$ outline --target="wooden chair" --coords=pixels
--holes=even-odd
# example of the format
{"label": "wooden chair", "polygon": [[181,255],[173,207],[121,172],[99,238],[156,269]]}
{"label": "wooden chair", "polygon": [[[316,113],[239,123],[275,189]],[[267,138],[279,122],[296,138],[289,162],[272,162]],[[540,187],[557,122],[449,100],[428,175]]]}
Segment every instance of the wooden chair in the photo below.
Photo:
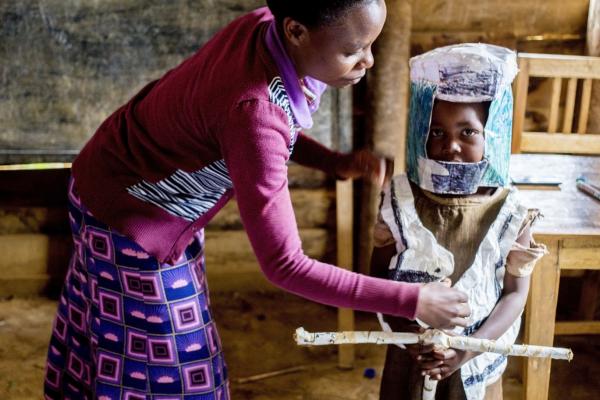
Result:
{"label": "wooden chair", "polygon": [[[600,57],[573,56],[559,55],[522,53],[518,55],[519,74],[515,83],[515,95],[512,152],[585,154],[600,155],[600,132],[590,133],[586,132],[588,122],[592,85],[592,80],[600,80]],[[547,132],[532,132],[524,131],[525,126],[528,95],[528,89],[531,77],[550,78],[552,82]],[[561,94],[564,80],[566,80],[566,94],[564,102],[564,112],[561,119]],[[579,111],[576,119],[575,111]]]}
{"label": "wooden chair", "polygon": [[[519,72],[514,89],[515,94],[512,153],[562,153],[584,155],[600,155],[600,132],[587,132],[588,121],[593,80],[600,80],[600,57],[594,57],[520,53],[518,57]],[[594,271],[599,265],[567,265],[562,272],[563,276],[585,276],[584,278],[577,316],[581,321],[557,322],[555,334],[599,334],[598,325],[590,321],[594,319],[598,289],[600,285],[600,271]],[[547,127],[546,132],[524,131],[530,82],[530,77],[551,79],[551,87]],[[562,97],[563,81],[566,81],[566,94]]]}

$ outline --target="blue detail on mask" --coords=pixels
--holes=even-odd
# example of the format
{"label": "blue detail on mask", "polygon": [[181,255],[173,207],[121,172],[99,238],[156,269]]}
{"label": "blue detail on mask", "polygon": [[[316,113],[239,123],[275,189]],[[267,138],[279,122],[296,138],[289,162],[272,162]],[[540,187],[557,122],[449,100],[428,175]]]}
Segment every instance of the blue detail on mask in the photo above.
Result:
{"label": "blue detail on mask", "polygon": [[454,162],[434,161],[438,164],[442,166],[448,171],[448,175],[442,175],[432,174],[431,178],[433,185],[434,193],[469,194],[476,193],[482,177],[487,168],[488,163],[485,159],[477,163],[464,163]]}

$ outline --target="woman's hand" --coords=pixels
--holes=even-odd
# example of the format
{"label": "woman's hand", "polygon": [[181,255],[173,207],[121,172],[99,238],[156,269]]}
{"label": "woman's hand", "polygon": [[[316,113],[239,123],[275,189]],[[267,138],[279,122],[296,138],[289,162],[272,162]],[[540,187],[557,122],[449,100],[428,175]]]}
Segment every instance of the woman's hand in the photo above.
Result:
{"label": "woman's hand", "polygon": [[448,329],[452,329],[457,326],[466,327],[468,324],[468,319],[470,312],[467,295],[459,290],[450,287],[450,281],[434,282],[423,285],[420,290],[415,317],[433,328]]}
{"label": "woman's hand", "polygon": [[376,156],[373,152],[365,149],[342,155],[338,160],[335,170],[337,176],[344,179],[366,178],[380,187],[383,186],[387,176],[391,176],[393,172],[393,164],[391,160]]}

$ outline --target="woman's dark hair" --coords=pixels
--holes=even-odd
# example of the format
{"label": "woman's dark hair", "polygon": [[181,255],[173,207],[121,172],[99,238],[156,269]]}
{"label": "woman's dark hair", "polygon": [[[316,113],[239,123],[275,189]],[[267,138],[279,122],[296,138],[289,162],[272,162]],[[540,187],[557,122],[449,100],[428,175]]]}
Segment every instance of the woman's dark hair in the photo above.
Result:
{"label": "woman's dark hair", "polygon": [[272,0],[266,0],[267,4],[270,10],[273,14],[278,25],[282,24],[284,18],[289,17],[310,28],[315,28],[330,25],[336,22],[354,7],[371,2],[376,0]]}

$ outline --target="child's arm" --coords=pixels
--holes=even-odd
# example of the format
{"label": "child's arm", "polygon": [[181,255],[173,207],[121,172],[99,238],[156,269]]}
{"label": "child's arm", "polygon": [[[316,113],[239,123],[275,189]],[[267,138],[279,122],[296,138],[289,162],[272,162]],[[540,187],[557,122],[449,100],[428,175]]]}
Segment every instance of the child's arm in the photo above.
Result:
{"label": "child's arm", "polygon": [[[496,339],[503,335],[519,316],[525,305],[529,289],[530,279],[530,274],[518,276],[511,273],[512,268],[507,266],[506,272],[504,276],[504,286],[502,296],[484,324],[471,336],[475,338]],[[529,247],[531,242],[531,235],[529,225],[517,239],[517,243],[525,247]],[[511,263],[512,258],[509,252],[507,263]]]}
{"label": "child's arm", "polygon": [[373,231],[374,246],[371,259],[370,268],[370,275],[376,277],[386,279],[388,278],[388,271],[391,260],[397,253],[396,244],[391,231],[383,219],[381,213],[378,213],[375,225]]}
{"label": "child's arm", "polygon": [[374,247],[372,254],[370,268],[370,275],[376,277],[380,278],[387,279],[388,275],[388,267],[392,258],[396,253],[395,244],[390,244],[383,247]]}
{"label": "child's arm", "polygon": [[[464,317],[470,314],[468,307],[456,307],[452,299],[453,295],[450,290],[450,280],[443,282],[433,282],[425,284],[420,288],[419,302],[415,316],[430,326],[440,326],[443,317],[448,311],[457,315],[446,327],[454,325],[466,326],[467,321]],[[397,254],[399,249],[392,233],[380,214],[378,214],[374,230],[374,247],[371,259],[370,274],[375,277],[387,279],[391,260]],[[413,321],[400,318],[391,318],[386,316],[386,321],[388,321],[394,331],[417,332],[421,330],[420,326]],[[431,352],[432,346],[417,346],[413,348],[407,347],[412,356],[419,354]]]}

